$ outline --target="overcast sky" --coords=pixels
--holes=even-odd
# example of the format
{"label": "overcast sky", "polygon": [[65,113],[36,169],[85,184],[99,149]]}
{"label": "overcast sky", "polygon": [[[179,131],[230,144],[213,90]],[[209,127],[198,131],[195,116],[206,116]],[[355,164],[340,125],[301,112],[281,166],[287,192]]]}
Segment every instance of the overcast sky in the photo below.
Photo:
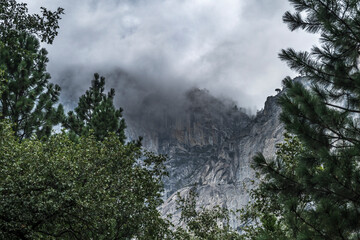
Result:
{"label": "overcast sky", "polygon": [[[89,85],[94,71],[106,76],[110,86],[116,86],[118,95],[122,94],[133,101],[138,94],[143,100],[146,95],[162,96],[163,101],[193,87],[206,88],[216,96],[231,98],[241,106],[253,109],[261,109],[267,96],[275,94],[275,88],[281,87],[281,80],[288,75],[295,77],[297,74],[290,71],[286,64],[278,59],[277,55],[282,48],[292,47],[298,50],[309,50],[316,42],[315,36],[302,32],[290,32],[282,21],[284,11],[293,9],[285,0],[101,0],[27,0],[31,12],[38,12],[40,5],[55,10],[57,6],[65,7],[65,14],[60,22],[59,35],[52,46],[44,46],[48,49],[50,61],[48,67],[54,81],[60,83],[63,89],[63,98],[77,98]],[[125,101],[123,97],[120,101]]]}

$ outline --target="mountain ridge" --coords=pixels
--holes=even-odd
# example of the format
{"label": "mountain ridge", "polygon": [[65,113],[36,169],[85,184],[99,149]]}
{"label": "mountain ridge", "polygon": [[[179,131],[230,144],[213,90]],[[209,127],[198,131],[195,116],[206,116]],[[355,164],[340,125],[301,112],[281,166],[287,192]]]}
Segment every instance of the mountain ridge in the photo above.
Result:
{"label": "mountain ridge", "polygon": [[[274,157],[276,150],[275,145],[283,139],[284,128],[279,120],[280,108],[277,103],[277,98],[281,93],[267,98],[264,109],[258,112],[256,116],[250,117],[230,102],[224,102],[212,96],[205,90],[195,89],[187,93],[184,113],[176,117],[164,115],[164,119],[157,119],[158,128],[154,127],[145,128],[143,124],[147,119],[143,119],[136,122],[130,122],[128,134],[130,137],[143,136],[145,149],[168,156],[167,167],[170,176],[164,179],[164,185],[165,189],[164,196],[165,201],[161,208],[163,215],[173,214],[175,223],[179,218],[179,213],[176,207],[176,197],[178,192],[182,195],[187,193],[191,187],[195,186],[199,195],[198,201],[199,205],[211,207],[217,205],[233,210],[239,209],[250,201],[246,187],[255,179],[255,174],[251,167],[252,158],[257,152],[261,152],[267,157]],[[231,219],[233,227],[238,227],[235,219]]]}

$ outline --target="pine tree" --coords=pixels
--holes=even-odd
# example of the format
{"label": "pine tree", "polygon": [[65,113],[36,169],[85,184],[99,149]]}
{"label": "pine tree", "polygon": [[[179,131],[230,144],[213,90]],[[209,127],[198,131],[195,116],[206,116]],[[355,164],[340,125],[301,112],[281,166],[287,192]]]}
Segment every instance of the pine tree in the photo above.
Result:
{"label": "pine tree", "polygon": [[14,123],[13,128],[14,132],[22,139],[31,137],[35,133],[38,137],[49,136],[53,126],[57,124],[61,121],[63,113],[63,109],[60,104],[56,109],[54,106],[58,101],[60,90],[60,86],[49,83],[50,75],[46,71],[46,65],[48,61],[46,49],[39,49],[39,41],[33,36],[23,32],[18,38],[13,40],[18,44],[20,51],[14,51],[10,48],[3,48],[0,54],[0,66],[5,70],[4,75],[7,82],[3,93],[0,99],[1,118],[7,118]]}
{"label": "pine tree", "polygon": [[1,120],[5,118],[11,120],[15,134],[21,139],[30,137],[35,134],[39,137],[48,136],[50,135],[52,127],[60,122],[63,114],[63,110],[60,104],[56,109],[54,106],[58,101],[60,90],[60,86],[49,83],[50,76],[46,71],[46,65],[48,61],[46,49],[40,49],[38,37],[44,42],[48,43],[52,43],[57,34],[58,22],[63,11],[60,7],[55,13],[42,8],[42,14],[28,14],[28,10],[25,3],[18,3],[14,0],[0,0],[0,69],[3,73],[3,77],[6,81],[0,101]]}
{"label": "pine tree", "polygon": [[63,113],[63,109],[61,105],[54,107],[57,103],[60,92],[60,86],[49,83],[50,76],[46,71],[46,65],[48,61],[46,49],[40,49],[39,37],[43,42],[51,43],[57,34],[58,22],[63,11],[60,7],[55,13],[42,8],[42,15],[34,14],[27,14],[28,10],[26,4],[22,3],[18,3],[14,0],[0,0],[0,70],[3,71],[3,77],[6,81],[0,101],[1,120],[5,118],[10,120],[14,123],[13,128],[14,132],[20,139],[32,137],[35,133],[38,137],[49,136],[53,126],[57,124],[61,121]]}
{"label": "pine tree", "polygon": [[116,109],[113,104],[113,100],[115,95],[115,90],[111,89],[106,96],[105,92],[105,78],[99,76],[99,74],[95,73],[91,85],[90,89],[85,92],[86,93],[79,98],[78,106],[75,108],[75,112],[71,111],[69,112],[67,117],[63,124],[64,128],[69,129],[73,138],[77,136],[88,135],[92,130],[95,137],[99,140],[103,140],[111,132],[115,133],[124,144],[125,139],[125,135],[124,131],[125,127],[125,122],[122,116],[122,109]]}
{"label": "pine tree", "polygon": [[281,203],[283,216],[293,239],[360,239],[360,130],[359,126],[360,108],[360,74],[359,70],[360,50],[360,4],[358,0],[290,0],[296,11],[295,13],[286,12],[283,18],[291,30],[302,29],[310,33],[320,33],[320,47],[314,46],[310,52],[298,52],[292,49],[282,50],[280,58],[288,63],[291,68],[299,72],[303,78],[297,81],[288,77],[282,82],[287,91],[279,100],[283,110],[281,118],[289,132],[297,135],[305,149],[302,153],[293,157],[294,164],[291,170],[281,160],[275,164],[271,164],[260,155],[255,158],[257,168],[263,171],[269,178],[268,182],[271,187],[267,189],[278,196]]}

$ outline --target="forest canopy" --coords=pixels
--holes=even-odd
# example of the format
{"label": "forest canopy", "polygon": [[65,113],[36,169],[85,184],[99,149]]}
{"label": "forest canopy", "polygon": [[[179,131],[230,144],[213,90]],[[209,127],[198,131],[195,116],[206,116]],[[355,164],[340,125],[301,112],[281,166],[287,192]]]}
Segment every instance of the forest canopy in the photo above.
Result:
{"label": "forest canopy", "polygon": [[[310,51],[282,50],[279,56],[293,70],[300,74],[300,78],[285,77],[278,102],[282,108],[281,120],[287,131],[283,142],[277,145],[277,151],[272,159],[266,159],[260,152],[255,156],[253,166],[258,174],[258,183],[250,193],[252,200],[247,207],[240,211],[239,219],[241,227],[238,232],[230,228],[228,221],[230,212],[226,209],[219,207],[208,209],[196,206],[196,193],[192,191],[188,196],[178,196],[178,207],[181,212],[181,221],[177,227],[160,214],[159,207],[162,203],[163,179],[166,175],[165,157],[145,151],[141,145],[141,139],[132,142],[125,137],[125,122],[122,115],[122,109],[114,106],[115,89],[105,92],[105,78],[96,73],[89,89],[80,97],[77,107],[67,113],[59,102],[61,87],[50,82],[51,77],[46,68],[49,61],[47,49],[41,48],[41,41],[50,45],[58,34],[59,24],[64,8],[51,11],[41,7],[41,14],[29,14],[26,3],[19,3],[15,0],[0,0],[0,234],[0,239],[353,239],[360,239],[360,130],[359,126],[360,102],[360,4],[358,0],[289,0],[296,11],[284,13],[283,20],[291,31],[302,30],[320,36],[320,45],[313,47]],[[55,126],[62,127],[62,131],[53,132]]]}

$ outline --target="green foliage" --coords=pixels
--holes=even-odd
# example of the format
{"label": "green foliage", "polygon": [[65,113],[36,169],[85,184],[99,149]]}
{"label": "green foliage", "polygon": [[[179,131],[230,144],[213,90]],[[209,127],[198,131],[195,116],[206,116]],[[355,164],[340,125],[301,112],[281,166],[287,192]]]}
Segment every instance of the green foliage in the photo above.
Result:
{"label": "green foliage", "polygon": [[0,33],[1,41],[8,47],[12,48],[13,50],[18,48],[18,45],[14,41],[17,37],[23,33],[34,34],[38,36],[42,41],[51,44],[58,33],[57,31],[59,27],[58,22],[61,18],[60,16],[64,13],[64,9],[60,8],[53,12],[46,9],[42,7],[42,14],[28,14],[28,9],[26,3],[19,3],[15,0],[0,0]]}
{"label": "green foliage", "polygon": [[56,109],[53,105],[57,104],[60,91],[60,86],[49,83],[50,76],[46,71],[46,65],[48,61],[46,49],[40,49],[39,41],[33,36],[26,33],[23,33],[13,40],[17,42],[20,51],[14,51],[10,48],[4,47],[0,52],[0,66],[4,71],[4,76],[8,83],[4,86],[3,93],[0,99],[0,110],[2,114],[2,118],[8,119],[14,123],[13,128],[16,135],[21,139],[30,137],[35,133],[38,137],[49,136],[53,126],[59,123],[63,117],[63,109],[61,104]]}
{"label": "green foliage", "polygon": [[178,227],[174,232],[173,239],[210,240],[223,240],[230,239],[232,240],[241,239],[240,235],[229,226],[229,217],[230,213],[227,209],[216,206],[210,209],[206,209],[205,207],[201,207],[197,210],[196,203],[197,194],[194,188],[192,188],[186,197],[182,197],[178,194],[177,208],[181,211],[180,225],[182,225],[185,227]]}
{"label": "green foliage", "polygon": [[2,94],[2,93],[5,87],[6,81],[4,77],[4,71],[0,69],[0,99]]}
{"label": "green foliage", "polygon": [[63,11],[60,7],[55,13],[42,8],[42,16],[35,14],[27,14],[28,10],[26,4],[18,3],[14,0],[0,0],[0,70],[3,71],[3,77],[8,81],[2,88],[3,93],[0,99],[0,105],[1,119],[7,118],[14,123],[13,128],[14,132],[20,139],[32,137],[35,134],[39,137],[49,136],[53,126],[61,122],[63,115],[63,109],[61,105],[55,108],[54,106],[58,101],[60,90],[60,86],[49,83],[50,76],[46,71],[46,65],[48,61],[46,49],[40,49],[39,41],[36,36],[40,37],[43,42],[51,43],[57,34],[58,22]]}
{"label": "green foliage", "polygon": [[[251,202],[244,208],[240,210],[240,220],[244,225],[243,229],[245,238],[254,240],[271,239],[291,239],[293,235],[292,232],[292,226],[288,222],[286,212],[288,211],[286,203],[292,201],[286,190],[291,191],[291,183],[296,177],[295,170],[297,166],[297,158],[304,150],[303,146],[297,138],[285,132],[283,143],[277,145],[276,159],[273,161],[266,161],[264,157],[260,154],[254,158],[254,163],[252,167],[257,170],[256,175],[259,181],[255,183],[256,186],[250,190]],[[290,205],[297,208],[301,204],[308,203],[304,200],[300,196],[296,205]],[[285,184],[279,184],[278,180],[286,179],[290,181]]]}
{"label": "green foliage", "polygon": [[168,233],[167,224],[159,215],[157,208],[162,202],[161,193],[163,187],[161,179],[164,174],[164,157],[142,152],[139,146],[135,144],[123,145],[117,136],[110,135],[101,142],[97,141],[94,136],[81,137],[77,143],[70,140],[66,134],[57,134],[52,136],[45,142],[33,139],[20,142],[13,135],[10,125],[0,121],[0,239],[153,239],[163,239],[164,235]]}
{"label": "green foliage", "polygon": [[359,168],[360,152],[360,130],[359,126],[360,98],[359,46],[360,42],[360,6],[358,0],[289,0],[295,7],[296,13],[286,12],[283,18],[291,30],[302,29],[308,32],[320,34],[321,47],[312,47],[311,52],[298,52],[292,49],[282,50],[280,58],[288,63],[291,68],[297,71],[304,77],[300,80],[294,80],[288,77],[283,82],[286,91],[279,99],[282,109],[281,119],[289,132],[296,135],[301,142],[304,150],[294,149],[296,155],[279,153],[275,162],[266,161],[262,155],[258,155],[255,159],[257,169],[265,174],[266,184],[260,186],[260,193],[269,198],[273,197],[279,199],[274,202],[275,210],[270,208],[269,212],[275,216],[280,228],[288,239],[360,239],[360,172]]}
{"label": "green foliage", "polygon": [[[143,151],[138,143],[131,143],[124,145],[124,122],[121,118],[121,109],[116,110],[113,105],[114,89],[110,91],[107,96],[103,94],[105,81],[96,74],[91,88],[80,100],[72,120],[70,114],[67,120],[71,127],[71,132],[77,134],[77,141],[70,140],[69,135],[64,133],[50,136],[52,127],[64,119],[62,106],[54,107],[58,100],[60,92],[60,86],[49,83],[50,76],[46,71],[46,65],[48,61],[46,49],[40,49],[39,37],[42,42],[52,43],[57,34],[58,22],[63,9],[52,12],[42,8],[42,14],[29,14],[26,4],[18,3],[14,0],[0,0],[0,162],[0,239],[163,239],[170,235],[169,223],[161,218],[157,208],[162,203],[161,194],[163,189],[162,178],[165,174],[164,157],[151,154]],[[38,141],[44,136],[48,137],[46,141]],[[76,124],[81,125],[79,131]]]}
{"label": "green foliage", "polygon": [[103,140],[110,132],[114,132],[123,143],[125,139],[125,135],[124,131],[125,127],[125,122],[122,116],[122,109],[116,109],[113,104],[113,100],[115,95],[115,90],[111,89],[106,96],[104,92],[105,88],[105,77],[100,78],[99,74],[95,73],[90,89],[86,91],[86,93],[79,98],[78,106],[75,108],[75,112],[70,111],[67,118],[63,124],[65,128],[70,130],[70,134],[73,138],[89,134],[91,129],[95,137],[99,140]]}

